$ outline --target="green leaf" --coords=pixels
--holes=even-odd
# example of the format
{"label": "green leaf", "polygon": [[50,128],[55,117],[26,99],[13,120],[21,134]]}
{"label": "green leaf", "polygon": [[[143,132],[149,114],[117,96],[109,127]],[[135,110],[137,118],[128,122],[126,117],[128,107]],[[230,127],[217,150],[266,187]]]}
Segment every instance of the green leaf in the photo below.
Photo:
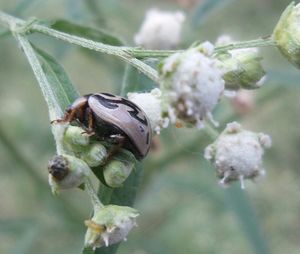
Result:
{"label": "green leaf", "polygon": [[253,208],[250,203],[245,191],[241,190],[240,186],[236,185],[232,185],[228,190],[225,190],[225,201],[226,203],[236,215],[237,219],[238,219],[243,230],[248,240],[251,244],[253,248],[255,253],[260,254],[266,254],[270,253],[270,251],[266,241],[262,233],[257,217]]}
{"label": "green leaf", "polygon": [[54,93],[55,98],[56,97],[60,107],[63,111],[77,98],[80,96],[72,84],[65,71],[63,67],[50,55],[44,51],[34,46],[35,51],[38,55],[44,72]]}
{"label": "green leaf", "polygon": [[85,247],[82,252],[82,254],[94,254],[95,252],[92,247]]}
{"label": "green leaf", "polygon": [[121,93],[122,96],[126,96],[128,92],[139,91],[143,92],[152,90],[154,88],[158,86],[149,78],[130,65],[127,65],[126,68],[122,86]]}
{"label": "green leaf", "polygon": [[206,19],[211,15],[224,6],[228,4],[234,0],[203,0],[205,1],[201,1],[197,9],[196,10],[194,15],[192,19],[192,23],[195,27],[200,25]]}
{"label": "green leaf", "polygon": [[51,28],[67,33],[81,37],[95,41],[114,46],[121,46],[125,44],[120,39],[108,32],[101,29],[97,29],[76,24],[66,20],[56,20],[51,24]]}

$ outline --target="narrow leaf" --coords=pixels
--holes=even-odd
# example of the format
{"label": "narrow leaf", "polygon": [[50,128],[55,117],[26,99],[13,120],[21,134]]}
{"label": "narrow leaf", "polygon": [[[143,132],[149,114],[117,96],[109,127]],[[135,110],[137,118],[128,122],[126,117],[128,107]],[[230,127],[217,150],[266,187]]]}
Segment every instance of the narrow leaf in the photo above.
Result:
{"label": "narrow leaf", "polygon": [[143,74],[138,71],[133,67],[127,64],[125,74],[123,79],[123,83],[121,91],[121,96],[126,96],[128,92],[139,91],[143,92],[148,91],[158,86],[152,81],[152,80]]}
{"label": "narrow leaf", "polygon": [[[37,80],[43,95],[48,107],[50,120],[55,120],[61,118],[66,107],[77,97],[77,93],[69,80],[62,67],[56,63],[54,59],[47,54],[42,51],[37,49],[35,50],[28,40],[22,35],[16,34],[15,37],[23,50]],[[56,143],[57,154],[64,154],[64,149],[63,145],[61,142],[61,127],[53,125],[52,130]],[[38,60],[37,51],[40,55],[42,57],[42,61]]]}
{"label": "narrow leaf", "polygon": [[73,23],[69,21],[65,20],[56,20],[51,24],[51,28],[67,33],[78,36],[95,41],[114,46],[121,46],[125,44],[120,39],[108,32],[101,29],[97,29]]}
{"label": "narrow leaf", "polygon": [[262,233],[257,217],[253,208],[250,203],[245,191],[241,190],[240,186],[234,185],[229,188],[229,189],[225,191],[225,199],[226,203],[234,212],[248,240],[251,244],[255,254],[266,254],[270,253],[270,251],[266,241]]}
{"label": "narrow leaf", "polygon": [[44,72],[54,93],[55,98],[56,97],[61,109],[65,110],[67,106],[69,106],[75,99],[79,97],[78,93],[72,84],[63,67],[50,55],[44,51],[34,46],[34,48],[39,57]]}

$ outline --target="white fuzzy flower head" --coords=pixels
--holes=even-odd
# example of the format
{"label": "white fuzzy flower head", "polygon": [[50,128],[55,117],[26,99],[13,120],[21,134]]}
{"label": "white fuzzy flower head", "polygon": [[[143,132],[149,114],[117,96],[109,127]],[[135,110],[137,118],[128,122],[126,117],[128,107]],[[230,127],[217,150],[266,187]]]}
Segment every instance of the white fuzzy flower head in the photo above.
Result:
{"label": "white fuzzy flower head", "polygon": [[169,12],[161,11],[157,9],[150,9],[146,14],[145,20],[143,22],[139,32],[135,35],[134,40],[136,44],[143,47],[147,49],[171,49],[175,47],[179,44],[181,35],[182,25],[185,19],[185,14],[179,11],[173,12]]}
{"label": "white fuzzy flower head", "polygon": [[106,247],[124,240],[125,241],[128,234],[133,227],[136,226],[136,218],[139,214],[136,210],[130,207],[122,206],[110,205],[101,208],[97,211],[95,213],[91,220],[84,221],[88,228],[85,237],[85,246],[88,247],[98,248],[102,246],[106,246]]}
{"label": "white fuzzy flower head", "polygon": [[159,135],[161,128],[165,128],[167,127],[169,122],[167,118],[163,118],[162,115],[162,108],[161,104],[162,94],[161,90],[157,88],[154,89],[148,93],[128,93],[127,95],[129,100],[133,101],[136,105],[137,105],[145,112],[149,119],[152,128],[155,133]]}
{"label": "white fuzzy flower head", "polygon": [[166,111],[172,123],[176,123],[180,122],[185,125],[190,126],[195,126],[199,128],[203,128],[203,121],[207,118],[216,124],[213,120],[211,112],[217,104],[224,91],[224,81],[222,77],[222,72],[217,65],[218,61],[211,56],[213,49],[213,45],[207,42],[195,48],[190,49],[182,53],[176,53],[165,59],[160,68],[160,72],[162,80],[163,94],[163,111]]}
{"label": "white fuzzy flower head", "polygon": [[236,180],[240,180],[242,189],[244,187],[244,179],[250,179],[254,180],[266,173],[262,165],[262,158],[264,153],[264,149],[271,147],[271,138],[267,135],[260,133],[256,133],[245,130],[242,129],[240,124],[234,122],[227,124],[226,128],[214,143],[208,146],[205,150],[205,158],[211,161],[216,168],[218,177],[221,178],[220,183],[223,187],[229,183]]}
{"label": "white fuzzy flower head", "polygon": [[[227,90],[236,90],[240,88],[249,89],[256,89],[261,87],[264,82],[265,78],[265,72],[261,64],[262,57],[261,57],[258,48],[246,48],[244,49],[239,49],[231,50],[217,54],[216,57],[219,61],[219,65],[224,71],[223,77],[225,81],[225,86]],[[227,35],[222,35],[217,39],[216,46],[224,46],[229,44],[233,42],[232,38]]]}

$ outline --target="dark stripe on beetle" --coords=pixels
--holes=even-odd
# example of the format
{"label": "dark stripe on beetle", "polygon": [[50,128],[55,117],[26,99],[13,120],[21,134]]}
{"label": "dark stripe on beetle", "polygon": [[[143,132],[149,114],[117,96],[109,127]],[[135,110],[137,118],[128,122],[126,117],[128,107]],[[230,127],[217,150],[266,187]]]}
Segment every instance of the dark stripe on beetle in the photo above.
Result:
{"label": "dark stripe on beetle", "polygon": [[100,97],[99,100],[100,103],[104,106],[110,109],[114,109],[118,107],[118,104],[122,104],[127,106],[133,110],[127,112],[134,118],[146,126],[148,126],[148,122],[146,117],[143,119],[140,117],[138,115],[141,110],[133,103],[130,101],[124,98],[120,97],[120,100],[110,99],[104,97],[99,94],[95,94],[94,96]]}
{"label": "dark stripe on beetle", "polygon": [[108,93],[100,93],[102,94],[109,97],[117,97],[115,95]]}
{"label": "dark stripe on beetle", "polygon": [[105,108],[114,109],[118,108],[119,107],[116,103],[116,101],[112,101],[105,98],[97,94],[93,96],[99,97],[98,98],[98,102],[104,106]]}
{"label": "dark stripe on beetle", "polygon": [[148,126],[148,122],[146,117],[145,116],[143,120],[142,118],[138,116],[139,112],[141,112],[141,111],[135,104],[130,101],[123,98],[122,99],[122,103],[127,106],[131,108],[132,108],[133,111],[128,111],[129,114],[134,118],[142,123],[146,126]]}

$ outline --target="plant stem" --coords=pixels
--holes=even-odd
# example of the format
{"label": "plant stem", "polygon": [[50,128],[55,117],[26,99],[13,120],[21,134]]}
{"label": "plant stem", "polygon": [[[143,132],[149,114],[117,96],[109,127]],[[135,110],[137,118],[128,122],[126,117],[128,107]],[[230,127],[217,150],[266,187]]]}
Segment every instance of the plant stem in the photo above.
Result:
{"label": "plant stem", "polygon": [[[113,46],[69,34],[55,30],[40,24],[31,24],[25,32],[38,32],[55,38],[73,44],[96,51],[115,56],[119,58],[133,66],[157,83],[159,83],[159,79],[157,71],[140,60],[138,59],[147,58],[156,58],[165,57],[178,52],[183,52],[183,50],[151,50],[135,47],[123,47]],[[241,42],[237,42],[215,48],[215,53],[235,49],[256,47],[275,46],[277,45],[272,39],[270,35],[269,37]],[[0,11],[0,24],[11,29],[12,32],[18,32],[18,28],[26,25],[26,21],[12,16]]]}
{"label": "plant stem", "polygon": [[[48,80],[36,55],[31,45],[27,39],[23,36],[19,34],[15,34],[15,37],[24,52],[31,67],[37,80],[44,97],[48,106],[50,119],[51,120],[60,119],[63,114],[62,110],[59,106],[57,99],[52,90]],[[61,136],[65,127],[66,126],[60,125],[53,125],[52,130],[56,143],[56,148],[57,154],[64,154],[64,149],[63,145],[61,141],[62,140]]]}
{"label": "plant stem", "polygon": [[85,181],[85,185],[87,192],[89,195],[94,208],[94,212],[95,212],[101,209],[104,205],[103,205],[98,197],[96,192],[92,184],[91,180],[87,177]]}
{"label": "plant stem", "polygon": [[251,40],[247,41],[237,42],[231,43],[227,45],[221,46],[216,47],[214,51],[217,53],[224,51],[237,49],[248,48],[259,47],[276,46],[276,42],[273,40],[271,36],[268,36],[268,37]]}
{"label": "plant stem", "polygon": [[185,50],[151,50],[135,47],[127,47],[126,50],[132,55],[137,58],[161,58],[170,56],[172,54],[182,52]]}
{"label": "plant stem", "polygon": [[[76,36],[72,35],[49,28],[45,26],[37,24],[33,24],[28,28],[27,32],[32,31],[41,33],[67,42],[73,44],[92,50],[115,56],[123,60],[136,68],[158,84],[159,82],[159,78],[156,70],[151,67],[143,62],[139,60],[125,47],[120,47],[108,45],[102,43]],[[0,23],[5,26],[9,28],[14,32],[18,32],[18,28],[23,26],[27,23],[22,20],[12,16],[0,11]]]}

